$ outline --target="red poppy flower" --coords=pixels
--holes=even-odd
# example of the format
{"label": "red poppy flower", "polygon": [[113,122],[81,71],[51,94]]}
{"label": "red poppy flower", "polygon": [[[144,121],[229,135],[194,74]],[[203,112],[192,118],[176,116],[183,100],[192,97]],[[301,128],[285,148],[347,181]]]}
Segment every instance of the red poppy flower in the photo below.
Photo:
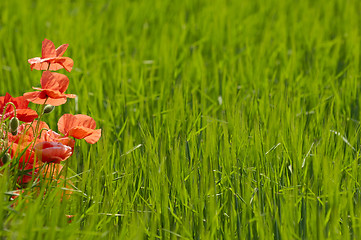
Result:
{"label": "red poppy flower", "polygon": [[49,39],[44,39],[42,43],[42,58],[38,57],[29,59],[28,61],[31,65],[30,66],[33,71],[33,69],[40,70],[48,70],[55,71],[63,68],[67,71],[70,72],[72,69],[73,65],[73,61],[71,58],[67,57],[62,57],[68,46],[68,44],[64,44],[59,47],[56,50],[52,41],[48,40]]}
{"label": "red poppy flower", "polygon": [[62,161],[64,161],[71,156],[73,152],[72,151],[71,147],[61,144],[63,143],[55,142],[51,142],[43,141],[45,142],[40,142],[35,145],[34,148],[36,156],[43,162],[46,163],[54,163],[58,164]]}
{"label": "red poppy flower", "polygon": [[58,123],[58,127],[59,131],[60,132],[66,136],[71,136],[78,139],[83,139],[87,142],[91,144],[95,143],[100,139],[101,135],[101,129],[94,129],[96,128],[96,124],[94,120],[94,119],[89,116],[80,114],[76,115],[69,114],[65,114],[59,119]]}
{"label": "red poppy flower", "polygon": [[[29,108],[28,107],[29,101],[28,101],[22,96],[14,98],[8,93],[6,93],[6,95],[0,97],[0,118],[7,103],[11,102],[15,105],[16,109],[17,118],[21,121],[26,122],[31,122],[36,118],[38,117],[37,112]],[[6,108],[4,116],[2,116],[4,120],[5,119],[14,117],[15,113],[14,108],[10,103]]]}
{"label": "red poppy flower", "polygon": [[69,79],[65,75],[48,71],[44,71],[42,75],[41,80],[41,88],[37,88],[33,87],[35,89],[40,91],[25,93],[24,98],[31,102],[38,104],[42,104],[46,103],[54,106],[58,106],[64,104],[67,100],[67,98],[74,98],[77,96],[73,94],[64,94],[64,93],[68,87],[69,83]]}

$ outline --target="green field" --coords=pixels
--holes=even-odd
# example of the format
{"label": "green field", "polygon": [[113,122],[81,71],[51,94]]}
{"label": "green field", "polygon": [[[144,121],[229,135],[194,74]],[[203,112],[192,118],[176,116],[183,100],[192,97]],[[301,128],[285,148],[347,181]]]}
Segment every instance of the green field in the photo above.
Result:
{"label": "green field", "polygon": [[[70,83],[67,93],[78,94],[78,100],[71,99],[43,119],[55,130],[58,119],[65,113],[86,114],[93,117],[103,132],[100,141],[92,146],[78,139],[75,152],[68,162],[68,176],[77,188],[69,199],[61,201],[58,192],[65,191],[59,188],[43,197],[23,196],[13,208],[7,194],[14,185],[4,173],[0,179],[0,239],[291,239],[361,239],[360,93],[361,1],[353,0],[245,0],[121,1],[81,0],[75,1],[5,0],[0,2],[0,95],[20,96],[39,84],[40,72],[30,70],[27,60],[41,55],[41,43],[44,38],[52,40],[56,47],[67,42],[70,46],[64,56],[74,59],[74,71],[67,73]],[[64,215],[75,215],[70,224]]]}

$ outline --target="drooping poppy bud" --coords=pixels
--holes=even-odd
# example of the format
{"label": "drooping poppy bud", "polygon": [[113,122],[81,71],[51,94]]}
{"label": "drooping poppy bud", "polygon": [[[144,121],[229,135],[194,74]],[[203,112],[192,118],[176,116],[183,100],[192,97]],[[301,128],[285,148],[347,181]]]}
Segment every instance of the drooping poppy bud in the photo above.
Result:
{"label": "drooping poppy bud", "polygon": [[5,153],[1,160],[3,164],[5,164],[10,161],[11,161],[11,157],[9,153]]}
{"label": "drooping poppy bud", "polygon": [[48,104],[44,107],[43,113],[46,114],[47,114],[53,111],[55,107],[55,106]]}
{"label": "drooping poppy bud", "polygon": [[17,131],[17,130],[19,126],[19,121],[17,117],[13,117],[9,122],[9,126],[10,132],[14,132]]}

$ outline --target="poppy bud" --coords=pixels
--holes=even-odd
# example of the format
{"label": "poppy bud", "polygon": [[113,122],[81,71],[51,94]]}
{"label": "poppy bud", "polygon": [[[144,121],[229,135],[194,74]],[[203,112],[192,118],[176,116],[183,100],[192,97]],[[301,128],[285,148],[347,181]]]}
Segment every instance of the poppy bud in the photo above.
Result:
{"label": "poppy bud", "polygon": [[46,114],[52,112],[54,110],[55,106],[48,104],[44,107],[43,113]]}
{"label": "poppy bud", "polygon": [[9,153],[5,153],[1,160],[3,164],[5,164],[11,160],[11,157]]}
{"label": "poppy bud", "polygon": [[11,133],[14,135],[13,132],[16,132],[15,136],[17,134],[17,130],[19,126],[19,121],[17,117],[13,117],[10,121],[9,124],[9,128]]}

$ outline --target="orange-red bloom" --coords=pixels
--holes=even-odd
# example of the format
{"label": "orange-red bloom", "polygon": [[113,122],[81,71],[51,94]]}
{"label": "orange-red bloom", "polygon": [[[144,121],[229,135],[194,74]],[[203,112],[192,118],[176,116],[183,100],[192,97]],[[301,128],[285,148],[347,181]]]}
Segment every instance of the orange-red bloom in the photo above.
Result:
{"label": "orange-red bloom", "polygon": [[[28,107],[29,101],[28,101],[22,96],[14,98],[8,93],[6,93],[6,95],[0,97],[0,118],[7,103],[11,102],[15,105],[16,109],[17,118],[21,121],[26,122],[30,122],[34,120],[34,119],[38,117],[37,112],[29,108]],[[4,116],[2,116],[4,120],[5,119],[14,117],[15,113],[14,108],[10,103],[6,108]]]}
{"label": "orange-red bloom", "polygon": [[51,142],[43,141],[45,142],[40,142],[35,145],[34,147],[35,153],[38,158],[41,161],[45,163],[54,163],[58,164],[62,161],[64,161],[72,155],[72,151],[71,147],[61,144],[63,143],[57,142]]}
{"label": "orange-red bloom", "polygon": [[30,66],[33,71],[33,69],[40,70],[48,70],[55,71],[63,68],[67,71],[70,72],[72,69],[73,65],[73,61],[71,58],[67,57],[62,57],[68,46],[68,44],[64,44],[59,47],[56,50],[52,41],[48,40],[49,39],[44,39],[42,43],[42,58],[38,57],[29,59],[28,61],[31,65]]}
{"label": "orange-red bloom", "polygon": [[31,102],[38,104],[42,104],[46,103],[54,106],[58,106],[64,104],[67,100],[67,98],[74,98],[77,96],[73,94],[66,94],[64,93],[68,87],[69,83],[69,79],[65,75],[48,71],[44,71],[42,75],[41,80],[41,88],[37,88],[33,87],[35,89],[40,91],[25,93],[24,98]]}
{"label": "orange-red bloom", "polygon": [[94,129],[96,128],[96,124],[94,120],[94,119],[89,116],[80,114],[76,115],[69,114],[65,114],[59,119],[58,123],[58,127],[59,131],[60,132],[66,136],[71,136],[78,139],[83,139],[87,142],[91,144],[95,143],[100,139],[101,135],[101,129]]}

